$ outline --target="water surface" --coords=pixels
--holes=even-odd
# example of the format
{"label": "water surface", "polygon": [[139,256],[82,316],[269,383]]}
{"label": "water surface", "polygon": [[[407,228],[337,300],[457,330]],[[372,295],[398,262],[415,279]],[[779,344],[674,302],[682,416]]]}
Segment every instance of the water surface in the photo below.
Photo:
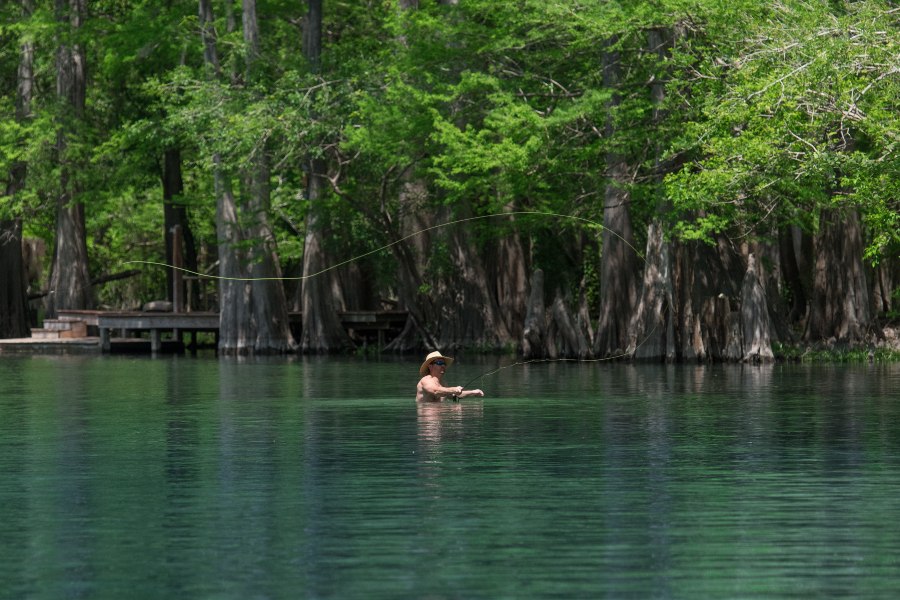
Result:
{"label": "water surface", "polygon": [[[420,406],[413,401],[418,361],[411,359],[218,360],[213,358],[3,357],[0,361],[0,598],[650,598],[895,597],[900,588],[900,366],[679,366],[553,363],[510,367],[477,380],[488,397]],[[461,384],[510,361],[462,357],[448,373],[448,383]]]}

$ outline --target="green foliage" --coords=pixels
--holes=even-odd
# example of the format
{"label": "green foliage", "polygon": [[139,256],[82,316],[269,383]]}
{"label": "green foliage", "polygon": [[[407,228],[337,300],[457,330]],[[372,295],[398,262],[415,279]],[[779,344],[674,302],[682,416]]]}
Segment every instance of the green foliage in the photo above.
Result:
{"label": "green foliage", "polygon": [[866,349],[862,348],[846,349],[817,349],[792,345],[778,344],[772,344],[776,360],[792,362],[811,363],[892,363],[900,361],[900,351],[887,348],[874,348]]}
{"label": "green foliage", "polygon": [[678,210],[693,214],[700,210],[715,217],[681,222],[678,229],[684,236],[702,239],[725,228],[744,234],[764,232],[774,224],[793,223],[811,230],[818,208],[834,204],[852,204],[859,208],[872,234],[867,255],[874,261],[897,240],[897,135],[897,102],[900,79],[895,66],[898,44],[895,11],[884,1],[844,3],[778,3],[765,8],[762,13],[735,17],[734,26],[741,36],[691,68],[697,75],[690,92],[696,111],[673,149],[692,157],[682,170],[666,178],[668,192]]}
{"label": "green foliage", "polygon": [[[261,55],[249,76],[240,25],[230,31],[222,3],[214,3],[221,73],[213,74],[204,61],[195,0],[106,0],[93,3],[77,40],[87,49],[88,95],[84,119],[76,119],[55,96],[55,49],[65,30],[45,0],[26,19],[16,1],[0,4],[0,172],[8,173],[16,160],[28,164],[27,189],[0,202],[0,216],[23,216],[27,233],[51,240],[61,169],[71,166],[87,210],[93,273],[107,272],[127,260],[162,259],[161,156],[170,147],[182,151],[185,186],[184,201],[201,248],[215,248],[213,156],[241,194],[240,173],[264,153],[271,164],[272,220],[282,261],[290,270],[301,263],[307,204],[303,196],[308,156],[327,159],[335,187],[322,204],[328,221],[339,224],[326,244],[347,259],[394,241],[384,222],[405,217],[398,199],[410,177],[426,182],[430,192],[420,209],[451,215],[486,215],[508,210],[533,210],[602,221],[607,156],[617,155],[628,162],[632,217],[638,236],[663,204],[674,235],[704,241],[718,234],[757,236],[789,223],[813,231],[819,209],[838,203],[857,206],[866,225],[869,261],[896,257],[900,242],[900,192],[898,35],[896,7],[886,0],[847,2],[792,2],[660,0],[650,3],[526,0],[463,0],[455,5],[421,1],[418,10],[401,10],[397,3],[325,3],[325,50],[318,72],[311,72],[299,48],[305,2],[259,0]],[[475,246],[483,248],[515,230],[531,243],[532,259],[564,290],[585,278],[596,289],[596,252],[583,225],[552,217],[517,217],[514,225],[496,220],[471,224]],[[15,117],[15,81],[22,41],[35,43],[35,96],[28,119]],[[108,292],[108,303],[161,295],[159,272],[131,288]],[[365,261],[381,281],[390,281],[395,263],[387,251]],[[615,86],[603,81],[603,52],[616,52],[623,68]],[[649,31],[672,32],[673,44],[662,53],[647,49]],[[654,104],[649,91],[657,81],[665,84],[663,104]],[[64,126],[69,144],[58,153],[57,134]],[[240,3],[231,3],[239,24]]]}

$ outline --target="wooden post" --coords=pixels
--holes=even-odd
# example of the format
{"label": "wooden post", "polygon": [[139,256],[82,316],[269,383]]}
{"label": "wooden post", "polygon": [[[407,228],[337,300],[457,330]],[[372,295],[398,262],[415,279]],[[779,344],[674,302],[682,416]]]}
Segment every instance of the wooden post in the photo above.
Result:
{"label": "wooden post", "polygon": [[173,306],[173,313],[179,313],[183,312],[183,271],[181,270],[183,265],[182,252],[182,229],[180,225],[175,225],[172,229],[172,254],[174,271],[173,274],[173,288],[172,292]]}

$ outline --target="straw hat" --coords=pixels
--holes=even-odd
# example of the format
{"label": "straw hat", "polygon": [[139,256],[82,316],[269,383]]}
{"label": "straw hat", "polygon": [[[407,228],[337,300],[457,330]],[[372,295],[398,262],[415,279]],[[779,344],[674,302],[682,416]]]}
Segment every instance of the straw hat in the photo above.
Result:
{"label": "straw hat", "polygon": [[436,360],[441,359],[446,361],[448,367],[453,363],[454,359],[449,357],[443,356],[440,351],[435,351],[428,354],[419,369],[420,375],[424,376],[428,371],[430,364]]}

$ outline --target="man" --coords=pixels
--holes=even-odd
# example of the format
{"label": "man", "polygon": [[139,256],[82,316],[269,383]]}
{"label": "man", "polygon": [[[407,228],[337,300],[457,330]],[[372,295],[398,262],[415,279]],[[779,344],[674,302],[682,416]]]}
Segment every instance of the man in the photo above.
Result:
{"label": "man", "polygon": [[444,387],[441,380],[447,369],[453,362],[452,358],[443,356],[439,351],[429,353],[420,367],[419,372],[422,377],[417,385],[416,400],[420,402],[436,402],[448,397],[463,398],[477,396],[484,396],[483,390],[477,389],[464,391],[462,386],[450,387]]}

